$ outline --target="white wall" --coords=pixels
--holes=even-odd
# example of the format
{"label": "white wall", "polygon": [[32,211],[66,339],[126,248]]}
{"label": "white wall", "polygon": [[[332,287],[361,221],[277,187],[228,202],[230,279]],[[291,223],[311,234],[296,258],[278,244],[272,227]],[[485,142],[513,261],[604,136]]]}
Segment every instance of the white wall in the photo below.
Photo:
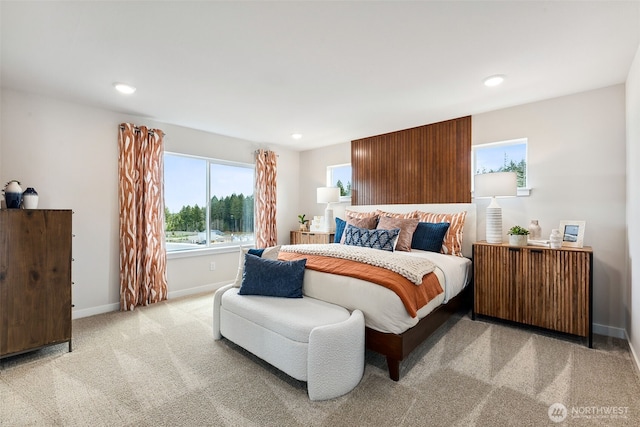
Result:
{"label": "white wall", "polygon": [[[611,87],[472,116],[472,144],[478,144],[527,137],[529,141],[529,176],[532,189],[530,196],[500,200],[504,213],[503,225],[505,230],[514,225],[528,226],[531,219],[539,219],[545,236],[564,219],[586,221],[585,244],[594,247],[594,320],[596,333],[624,337],[625,320],[624,305],[627,290],[625,260],[625,106],[624,85]],[[300,194],[301,210],[308,214],[321,215],[323,207],[315,203],[315,187],[323,185],[328,165],[350,162],[350,142],[338,145],[302,152],[300,156],[301,176]],[[484,211],[489,201],[480,199],[478,203],[478,239],[485,239]],[[336,214],[341,207],[335,207]]]}
{"label": "white wall", "polygon": [[[472,117],[472,144],[479,144],[525,137],[529,140],[528,156],[530,196],[498,200],[503,209],[503,232],[514,225],[528,226],[531,219],[538,219],[544,236],[548,236],[552,228],[557,228],[561,220],[586,220],[585,245],[593,247],[594,255],[593,308],[594,332],[623,337],[625,325],[624,300],[626,295],[625,238],[626,175],[625,146],[625,101],[624,84],[610,87],[477,115]],[[484,239],[484,211],[489,201],[485,199],[478,199],[478,239]]]}
{"label": "white wall", "polygon": [[640,225],[638,221],[640,217],[640,45],[627,78],[626,87],[627,173],[627,239],[628,251],[627,255],[628,287],[625,297],[625,310],[628,316],[626,324],[629,342],[637,364],[640,369]]}
{"label": "white wall", "polygon": [[[166,134],[165,139],[166,150],[249,163],[253,162],[253,151],[259,146],[254,143],[151,121],[143,118],[116,113],[102,109],[9,90],[2,90],[0,148],[0,183],[16,178],[25,186],[35,187],[40,197],[39,208],[73,209],[73,231],[76,236],[73,241],[73,289],[74,317],[78,317],[118,309],[119,301],[117,145],[118,124],[127,122],[161,128]],[[211,288],[232,281],[236,275],[238,258],[237,253],[225,253],[192,258],[170,259],[168,263],[169,296],[172,297]],[[274,149],[278,154],[278,242],[288,243],[288,231],[296,226],[295,213],[298,205],[298,153],[278,147],[260,147]],[[211,273],[208,265],[215,260],[217,269]]]}
{"label": "white wall", "polygon": [[[326,186],[327,166],[349,163],[351,163],[351,145],[349,141],[344,143],[333,145],[317,149],[300,152],[300,170],[303,171],[300,175],[300,195],[299,214],[305,213],[308,219],[316,215],[324,215],[326,204],[318,204],[316,200],[316,188]],[[336,217],[345,204],[332,204],[334,211]]]}

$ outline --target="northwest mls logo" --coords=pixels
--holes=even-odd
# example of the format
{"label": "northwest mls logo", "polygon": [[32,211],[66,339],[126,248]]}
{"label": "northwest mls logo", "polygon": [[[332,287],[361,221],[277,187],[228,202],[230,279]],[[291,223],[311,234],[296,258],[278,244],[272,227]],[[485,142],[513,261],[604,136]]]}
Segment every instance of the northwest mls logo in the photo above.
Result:
{"label": "northwest mls logo", "polygon": [[564,404],[559,403],[555,403],[549,406],[548,415],[551,421],[558,423],[563,422],[566,418],[568,413],[567,409]]}

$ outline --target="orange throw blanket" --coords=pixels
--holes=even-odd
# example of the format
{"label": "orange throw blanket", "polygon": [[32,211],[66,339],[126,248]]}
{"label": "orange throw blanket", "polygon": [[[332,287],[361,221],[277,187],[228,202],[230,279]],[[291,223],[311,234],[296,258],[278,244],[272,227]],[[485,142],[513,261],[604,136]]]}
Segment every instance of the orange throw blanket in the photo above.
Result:
{"label": "orange throw blanket", "polygon": [[375,283],[391,290],[399,296],[409,314],[413,317],[417,317],[417,311],[442,292],[444,292],[435,273],[430,273],[424,276],[421,285],[416,285],[401,275],[385,268],[379,267],[339,258],[284,252],[279,252],[278,260],[292,260],[307,259],[306,268],[323,272],[351,277]]}

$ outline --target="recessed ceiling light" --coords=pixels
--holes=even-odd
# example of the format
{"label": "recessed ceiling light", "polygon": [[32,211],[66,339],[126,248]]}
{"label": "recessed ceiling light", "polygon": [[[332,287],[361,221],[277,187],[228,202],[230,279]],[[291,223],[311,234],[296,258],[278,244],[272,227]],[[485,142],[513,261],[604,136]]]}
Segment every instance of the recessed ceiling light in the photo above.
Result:
{"label": "recessed ceiling light", "polygon": [[123,94],[128,94],[126,95],[133,94],[136,90],[136,88],[130,85],[123,83],[119,83],[117,82],[113,84],[113,85],[117,91],[118,91]]}
{"label": "recessed ceiling light", "polygon": [[302,134],[296,133],[295,133],[291,135],[292,138],[296,140],[298,140],[302,138]]}
{"label": "recessed ceiling light", "polygon": [[499,85],[504,81],[505,77],[504,75],[492,75],[494,76],[487,77],[484,81],[485,86],[491,87]]}

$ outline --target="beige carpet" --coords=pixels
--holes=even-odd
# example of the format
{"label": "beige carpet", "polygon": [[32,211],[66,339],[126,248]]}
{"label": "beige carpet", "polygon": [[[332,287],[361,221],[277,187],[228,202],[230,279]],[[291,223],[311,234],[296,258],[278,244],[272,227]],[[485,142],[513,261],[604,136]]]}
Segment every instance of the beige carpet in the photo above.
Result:
{"label": "beige carpet", "polygon": [[[360,385],[346,396],[323,402],[309,402],[305,384],[289,378],[226,340],[216,342],[211,338],[212,298],[211,293],[174,300],[126,313],[110,313],[74,321],[74,352],[68,353],[65,344],[0,361],[0,426],[163,426],[451,426],[640,425],[640,380],[625,341],[596,337],[593,350],[579,343],[533,333],[519,328],[459,317],[452,319],[403,363],[400,382],[388,380],[384,358],[368,352],[365,373]],[[549,419],[549,407],[556,402],[565,405],[564,421],[558,425]]]}

